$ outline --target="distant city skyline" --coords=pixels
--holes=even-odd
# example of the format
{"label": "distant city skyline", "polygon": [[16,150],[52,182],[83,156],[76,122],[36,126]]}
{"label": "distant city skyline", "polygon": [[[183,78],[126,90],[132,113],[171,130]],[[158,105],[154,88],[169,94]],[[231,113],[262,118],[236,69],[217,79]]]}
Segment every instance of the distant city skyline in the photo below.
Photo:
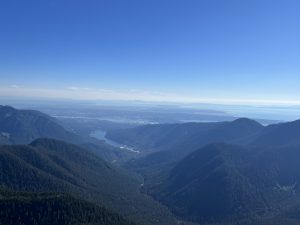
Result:
{"label": "distant city skyline", "polygon": [[300,2],[295,0],[263,0],[243,1],[233,0],[199,1],[159,0],[97,1],[37,0],[21,1],[13,0],[0,2],[0,97],[39,98],[94,100],[100,99],[181,102],[194,102],[224,104],[266,105],[300,105],[300,28]]}

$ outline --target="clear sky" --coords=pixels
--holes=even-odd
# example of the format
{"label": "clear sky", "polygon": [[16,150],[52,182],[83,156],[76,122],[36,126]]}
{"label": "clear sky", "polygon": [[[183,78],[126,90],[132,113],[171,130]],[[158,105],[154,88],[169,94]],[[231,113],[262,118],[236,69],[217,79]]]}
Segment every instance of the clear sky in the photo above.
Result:
{"label": "clear sky", "polygon": [[300,0],[112,0],[5,0],[0,2],[0,96],[21,96],[78,98],[83,99],[128,99],[147,100],[216,102],[229,103],[279,103],[300,104]]}

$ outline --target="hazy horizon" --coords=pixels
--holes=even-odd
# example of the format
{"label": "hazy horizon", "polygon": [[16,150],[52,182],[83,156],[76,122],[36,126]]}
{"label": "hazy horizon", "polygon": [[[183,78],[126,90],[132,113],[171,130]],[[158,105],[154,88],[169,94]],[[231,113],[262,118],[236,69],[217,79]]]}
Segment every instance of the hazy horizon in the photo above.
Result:
{"label": "hazy horizon", "polygon": [[269,105],[281,106],[300,105],[299,85],[300,81],[300,31],[298,27],[300,20],[300,3],[294,0],[284,1],[205,1],[88,1],[36,1],[12,1],[1,2],[0,9],[1,18],[0,45],[0,96],[5,97],[92,100],[129,100],[162,102],[228,104],[239,105]]}

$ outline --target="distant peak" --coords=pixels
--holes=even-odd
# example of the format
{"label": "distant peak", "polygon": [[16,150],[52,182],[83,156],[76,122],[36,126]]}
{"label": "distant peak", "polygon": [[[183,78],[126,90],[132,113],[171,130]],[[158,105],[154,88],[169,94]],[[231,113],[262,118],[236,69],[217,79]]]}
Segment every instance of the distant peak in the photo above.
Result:
{"label": "distant peak", "polygon": [[15,108],[11,107],[13,106],[5,105],[0,105],[0,109],[6,109],[15,110]]}
{"label": "distant peak", "polygon": [[234,124],[250,125],[255,125],[262,126],[260,123],[254,120],[247,118],[239,118],[231,122]]}
{"label": "distant peak", "polygon": [[233,121],[234,122],[255,122],[257,121],[244,117],[240,118],[239,118]]}

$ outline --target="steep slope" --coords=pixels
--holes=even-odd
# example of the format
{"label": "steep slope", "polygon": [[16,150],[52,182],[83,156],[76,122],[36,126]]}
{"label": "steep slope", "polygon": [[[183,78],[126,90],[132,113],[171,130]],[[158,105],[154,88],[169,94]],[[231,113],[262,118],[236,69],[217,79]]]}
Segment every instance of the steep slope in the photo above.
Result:
{"label": "steep slope", "polygon": [[264,218],[272,217],[282,211],[283,209],[300,203],[300,172],[299,168],[300,160],[300,148],[295,147],[275,148],[248,148],[225,144],[211,144],[200,149],[192,153],[179,162],[166,173],[162,173],[146,181],[145,190],[149,193],[172,209],[175,214],[186,219],[201,222],[225,222],[236,221],[248,218]]}
{"label": "steep slope", "polygon": [[153,152],[161,150],[166,150],[191,137],[195,134],[200,134],[206,133],[217,126],[221,123],[185,123],[183,124],[159,124],[139,126],[139,127],[128,129],[124,129],[113,131],[107,133],[107,138],[114,140],[118,142],[126,145],[133,146],[143,151],[149,152]]}
{"label": "steep slope", "polygon": [[249,140],[249,143],[253,145],[268,146],[277,146],[296,145],[300,146],[300,120],[299,120],[291,122],[278,124],[270,125],[266,127],[260,132]]}
{"label": "steep slope", "polygon": [[87,149],[91,151],[103,159],[109,162],[120,165],[127,161],[128,160],[133,158],[136,157],[137,153],[112,146],[103,141],[97,140],[90,140],[79,145],[82,147]]}
{"label": "steep slope", "polygon": [[243,118],[242,119],[238,119],[232,122],[199,123],[166,124],[152,125],[147,125],[129,129],[124,129],[107,133],[108,138],[127,145],[135,147],[147,153],[155,152],[161,150],[168,150],[176,148],[183,144],[188,144],[192,147],[200,147],[210,143],[226,141],[227,142],[234,142],[257,133],[263,129],[263,126],[255,121]]}
{"label": "steep slope", "polygon": [[56,140],[46,139],[38,139],[29,145],[5,146],[0,146],[0,185],[17,191],[58,192],[64,192],[71,193],[92,202],[101,204],[120,213],[144,224],[155,224],[155,221],[160,221],[165,224],[171,224],[175,222],[168,211],[152,200],[139,192],[140,185],[141,181],[124,171],[106,162],[89,151],[81,148],[75,145]]}
{"label": "steep slope", "polygon": [[44,137],[47,138],[52,138],[66,141],[74,143],[79,143],[80,137],[72,133],[67,131],[61,126],[57,120],[47,115],[37,111],[29,110],[18,110],[13,108],[9,106],[0,106],[0,144],[27,144],[38,138]]}
{"label": "steep slope", "polygon": [[[144,149],[151,149],[148,141],[143,141],[153,138],[152,144],[154,143],[155,149],[159,149],[160,151],[149,154],[141,158],[134,160],[132,160],[126,165],[131,169],[135,170],[144,174],[151,173],[158,168],[160,170],[165,169],[164,167],[181,159],[190,153],[208,144],[217,142],[234,143],[239,143],[244,142],[244,140],[260,132],[264,127],[255,121],[243,118],[242,119],[238,119],[232,122],[210,123],[191,123],[183,124],[161,125],[157,125],[136,128],[129,130],[118,131],[125,136],[130,136],[128,140],[131,140],[132,131],[134,133],[136,139]],[[127,144],[135,146],[134,142],[127,143]],[[137,132],[141,130],[141,134]],[[163,138],[164,142],[161,141]]]}
{"label": "steep slope", "polygon": [[240,214],[247,213],[249,208],[257,204],[264,204],[258,199],[253,187],[245,176],[239,171],[238,167],[245,163],[247,155],[247,150],[236,146],[221,144],[211,144],[189,155],[181,161],[166,175],[165,179],[160,186],[153,187],[149,187],[148,192],[167,205],[172,208],[177,215],[190,219],[194,218],[195,221],[204,222],[216,220],[222,220],[228,216],[236,213]]}
{"label": "steep slope", "polygon": [[38,111],[28,110],[18,110],[8,106],[0,106],[0,144],[28,144],[38,138],[50,138],[64,141],[79,145],[92,151],[107,161],[121,162],[131,157],[130,152],[126,152],[108,145],[103,142],[90,137],[87,134],[83,135],[78,135],[62,127],[59,121],[52,117]]}
{"label": "steep slope", "polygon": [[113,212],[102,207],[77,199],[65,194],[45,193],[41,194],[29,193],[20,193],[1,190],[0,193],[0,225],[31,225],[35,224],[52,225],[78,225],[82,224],[105,225],[134,225],[134,224]]}
{"label": "steep slope", "polygon": [[[75,145],[56,140],[48,139],[38,139],[29,145],[7,146],[1,146],[1,184],[16,190],[48,191],[71,190],[79,192],[86,190],[90,192],[95,192],[104,196],[110,193],[111,197],[117,194],[123,194],[128,191],[134,192],[136,181],[123,171],[114,167],[90,152]],[[127,190],[123,188],[123,183],[126,183]]]}

